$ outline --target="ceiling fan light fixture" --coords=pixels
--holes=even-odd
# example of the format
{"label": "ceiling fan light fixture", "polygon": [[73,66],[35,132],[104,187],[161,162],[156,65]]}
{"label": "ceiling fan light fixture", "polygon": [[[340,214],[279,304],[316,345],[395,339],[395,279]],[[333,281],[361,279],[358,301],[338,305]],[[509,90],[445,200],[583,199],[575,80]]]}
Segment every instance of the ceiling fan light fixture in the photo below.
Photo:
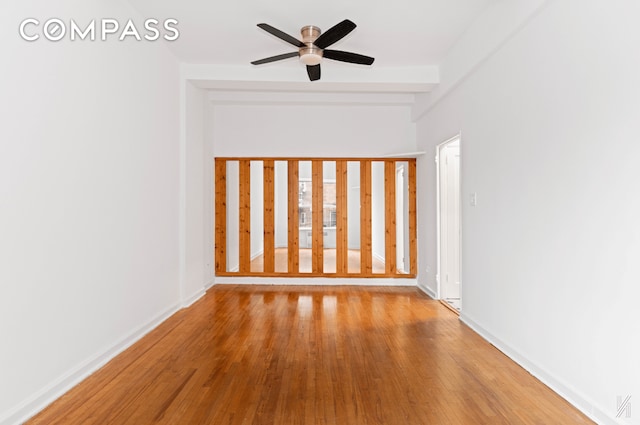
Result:
{"label": "ceiling fan light fixture", "polygon": [[322,56],[323,50],[312,45],[305,47],[299,49],[299,55],[301,62],[308,66],[314,66],[319,64],[322,60],[323,54]]}

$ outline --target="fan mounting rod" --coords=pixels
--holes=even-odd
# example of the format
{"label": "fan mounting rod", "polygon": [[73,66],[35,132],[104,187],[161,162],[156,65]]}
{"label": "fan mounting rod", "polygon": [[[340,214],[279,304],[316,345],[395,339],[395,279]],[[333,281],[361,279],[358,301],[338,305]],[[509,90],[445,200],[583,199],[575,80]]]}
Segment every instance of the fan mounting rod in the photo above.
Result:
{"label": "fan mounting rod", "polygon": [[321,33],[321,29],[318,27],[312,25],[308,25],[301,28],[302,41],[305,43],[313,43],[319,37]]}
{"label": "fan mounting rod", "polygon": [[299,56],[301,61],[307,65],[317,65],[321,62],[323,55],[323,50],[314,45],[315,40],[320,36],[321,32],[320,28],[312,25],[301,27],[302,42],[306,45],[299,48]]}

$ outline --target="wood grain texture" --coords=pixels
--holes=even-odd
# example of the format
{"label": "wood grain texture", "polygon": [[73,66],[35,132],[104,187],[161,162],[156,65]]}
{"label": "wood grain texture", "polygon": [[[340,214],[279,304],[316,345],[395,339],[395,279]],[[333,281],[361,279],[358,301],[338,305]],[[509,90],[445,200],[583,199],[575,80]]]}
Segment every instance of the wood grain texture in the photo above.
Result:
{"label": "wood grain texture", "polygon": [[360,166],[360,202],[361,206],[360,213],[360,231],[361,241],[360,245],[361,257],[361,274],[367,276],[372,275],[372,245],[371,241],[372,235],[371,198],[372,185],[371,174],[371,160],[362,160]]}
{"label": "wood grain texture", "polygon": [[397,271],[397,266],[396,247],[397,243],[396,234],[396,165],[395,161],[385,161],[385,192],[384,196],[385,202],[385,209],[384,213],[385,221],[385,272],[388,274],[395,274]]}
{"label": "wood grain texture", "polygon": [[[275,162],[275,158],[216,158],[216,165],[235,160],[238,164],[238,196],[239,232],[238,245],[239,267],[233,271],[227,270],[226,259],[227,230],[225,226],[228,213],[225,208],[228,188],[223,184],[226,179],[226,169],[221,165],[216,167],[216,204],[217,210],[215,218],[216,266],[216,276],[309,277],[358,277],[417,278],[417,227],[415,159],[400,159],[410,165],[409,235],[409,273],[402,270],[398,272],[396,262],[396,242],[395,173],[391,170],[399,159],[375,159],[384,164],[385,216],[385,258],[382,269],[375,267],[379,262],[373,261],[372,248],[372,159],[358,159],[360,172],[360,232],[361,260],[356,268],[349,270],[347,260],[348,242],[347,164],[354,158],[308,159],[312,167],[312,221],[312,270],[301,269],[300,262],[299,219],[299,159],[286,158],[288,173],[288,262],[286,268],[276,266],[275,257]],[[324,162],[336,162],[336,248],[340,254],[334,264],[324,260],[323,195],[323,166]],[[251,208],[262,208],[264,216],[263,236],[264,246],[260,267],[251,259]],[[251,165],[263,167],[262,188],[253,188],[263,192],[264,205],[251,205]]]}
{"label": "wood grain texture", "polygon": [[288,273],[293,274],[299,273],[299,184],[299,162],[296,160],[288,160],[288,224]]}
{"label": "wood grain texture", "polygon": [[347,182],[347,161],[340,160],[336,162],[336,258],[335,267],[336,273],[345,274],[348,272],[348,210],[347,195],[348,191]]}
{"label": "wood grain texture", "polygon": [[274,212],[275,206],[275,202],[274,161],[267,159],[263,161],[263,200],[264,208],[263,229],[264,235],[263,268],[257,269],[266,272],[275,272],[275,216]]}
{"label": "wood grain texture", "polygon": [[232,286],[216,285],[191,308],[180,311],[27,423],[31,425],[48,424],[171,424],[280,425],[373,424],[398,425],[445,424],[463,425],[492,424],[592,424],[586,417],[464,325],[448,309],[413,288]]}
{"label": "wood grain texture", "polygon": [[249,160],[240,160],[239,163],[239,273],[250,273],[251,249],[251,214],[250,210],[251,206],[250,187],[251,174],[250,169],[251,164]]}
{"label": "wood grain texture", "polygon": [[324,265],[323,252],[323,189],[323,161],[319,160],[313,160],[312,163],[312,247],[312,274],[322,274]]}
{"label": "wood grain texture", "polygon": [[227,196],[226,170],[227,164],[225,160],[216,159],[215,162],[215,213],[215,233],[214,237],[215,245],[215,253],[214,257],[215,271],[220,272],[226,271],[226,250],[227,242],[226,238],[227,216],[226,200]]}
{"label": "wood grain texture", "polygon": [[417,179],[416,174],[416,159],[412,159],[408,161],[409,172],[408,170],[409,208],[409,252],[410,260],[409,258],[410,268],[409,273],[412,275],[417,275],[418,271],[417,262],[417,252],[418,248],[417,239],[417,190],[416,183]]}

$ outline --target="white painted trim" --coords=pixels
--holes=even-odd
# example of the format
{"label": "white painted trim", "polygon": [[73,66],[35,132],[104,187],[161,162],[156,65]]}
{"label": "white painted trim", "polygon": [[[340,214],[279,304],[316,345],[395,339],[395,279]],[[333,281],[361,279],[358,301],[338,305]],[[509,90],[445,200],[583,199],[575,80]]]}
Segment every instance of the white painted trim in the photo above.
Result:
{"label": "white painted trim", "polygon": [[182,308],[187,308],[197,301],[203,296],[204,296],[206,292],[205,287],[204,287],[200,289],[195,293],[182,302]]}
{"label": "white painted trim", "polygon": [[[441,282],[442,278],[441,263],[441,196],[440,173],[441,153],[442,149],[452,142],[459,141],[460,145],[460,150],[462,153],[462,131],[447,139],[436,146],[436,154],[435,158],[436,166],[436,258],[436,292],[434,298],[437,299],[441,299]],[[460,175],[460,206],[461,210],[460,219],[462,218],[462,180]],[[460,235],[462,235],[462,223],[460,223]],[[462,282],[462,273],[460,269],[460,276]],[[460,241],[460,247],[462,247],[462,241]],[[463,264],[461,260],[459,264]]]}
{"label": "white painted trim", "polygon": [[138,328],[108,349],[81,363],[64,374],[6,413],[4,417],[0,418],[0,425],[16,425],[24,422],[35,415],[107,363],[139,340],[162,323],[180,309],[177,303],[155,317],[146,324]]}
{"label": "white painted trim", "polygon": [[323,81],[309,82],[306,74],[297,67],[269,66],[270,67],[232,66],[205,64],[186,64],[182,63],[181,68],[184,77],[192,82],[198,87],[206,89],[252,91],[316,92],[379,93],[422,93],[431,91],[440,81],[439,66],[389,67],[371,67],[366,69],[345,67],[337,74],[323,76]]}
{"label": "white painted trim", "polygon": [[424,155],[427,153],[423,151],[418,151],[416,152],[401,153],[395,154],[389,154],[381,156],[380,158],[416,158],[419,156]]}
{"label": "white painted trim", "polygon": [[203,128],[203,165],[205,181],[203,198],[205,203],[205,211],[203,215],[203,227],[206,233],[203,252],[204,256],[204,263],[206,266],[205,275],[207,280],[204,285],[205,291],[213,284],[213,278],[215,271],[215,239],[214,235],[215,231],[215,166],[213,150],[213,145],[207,135],[213,135],[213,124],[212,105],[205,100],[205,96],[203,96],[203,119],[204,123]]}
{"label": "white painted trim", "polygon": [[371,106],[403,106],[410,107],[415,104],[415,95],[411,93],[352,93],[298,92],[248,91],[210,90],[207,95],[208,102],[213,105],[253,105],[257,106],[264,105],[270,106],[279,105],[291,105],[296,106],[305,105],[356,106],[360,105]]}
{"label": "white painted trim", "polygon": [[460,320],[483,338],[493,345],[504,354],[571,404],[591,419],[595,421],[599,424],[610,425],[620,424],[612,416],[605,414],[603,409],[591,400],[584,396],[571,385],[550,373],[538,365],[528,359],[528,358],[481,326],[466,314],[463,311],[460,316]]}
{"label": "white painted trim", "polygon": [[433,290],[429,288],[418,283],[417,286],[419,290],[420,290],[430,297],[435,300],[437,299],[436,294]]}
{"label": "white painted trim", "polygon": [[205,292],[209,290],[209,289],[215,285],[215,281],[213,277],[212,279],[205,283],[204,290]]}
{"label": "white painted trim", "polygon": [[186,292],[186,232],[187,227],[186,220],[187,190],[186,165],[187,127],[187,89],[186,84],[189,84],[184,76],[184,72],[181,70],[179,85],[179,103],[180,119],[179,150],[179,183],[178,228],[178,273],[179,279],[178,283],[179,289],[179,299],[183,300],[187,297]]}
{"label": "white painted trim", "polygon": [[322,286],[406,286],[413,287],[417,286],[417,279],[409,278],[344,278],[322,277],[313,278],[313,277],[292,278],[288,277],[279,278],[271,277],[237,277],[219,276],[215,278],[215,284],[256,285],[288,285],[295,286],[306,285],[313,286],[317,285]]}

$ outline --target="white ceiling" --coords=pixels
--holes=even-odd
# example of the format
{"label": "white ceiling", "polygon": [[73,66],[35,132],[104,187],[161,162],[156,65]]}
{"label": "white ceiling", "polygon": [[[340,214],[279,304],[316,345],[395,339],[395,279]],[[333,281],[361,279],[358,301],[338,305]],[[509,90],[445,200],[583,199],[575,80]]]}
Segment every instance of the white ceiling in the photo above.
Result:
{"label": "white ceiling", "polygon": [[[372,67],[378,70],[435,66],[442,61],[450,47],[478,15],[489,5],[500,0],[327,0],[314,2],[307,0],[279,0],[275,1],[255,0],[222,1],[216,0],[128,0],[145,18],[152,17],[159,19],[174,18],[179,21],[180,39],[168,45],[181,62],[193,64],[207,64],[245,69],[258,77],[262,73],[272,75],[278,68],[288,73],[293,68],[300,68],[300,82],[307,78],[303,65],[295,58],[259,66],[250,65],[251,61],[296,50],[292,46],[258,28],[256,24],[265,22],[297,38],[303,25],[317,25],[324,31],[344,19],[351,19],[358,27],[349,35],[332,46],[332,49],[349,51],[375,57],[376,61]],[[323,64],[323,76],[344,72],[353,74],[361,66],[325,60]],[[266,71],[247,70],[260,67]]]}

